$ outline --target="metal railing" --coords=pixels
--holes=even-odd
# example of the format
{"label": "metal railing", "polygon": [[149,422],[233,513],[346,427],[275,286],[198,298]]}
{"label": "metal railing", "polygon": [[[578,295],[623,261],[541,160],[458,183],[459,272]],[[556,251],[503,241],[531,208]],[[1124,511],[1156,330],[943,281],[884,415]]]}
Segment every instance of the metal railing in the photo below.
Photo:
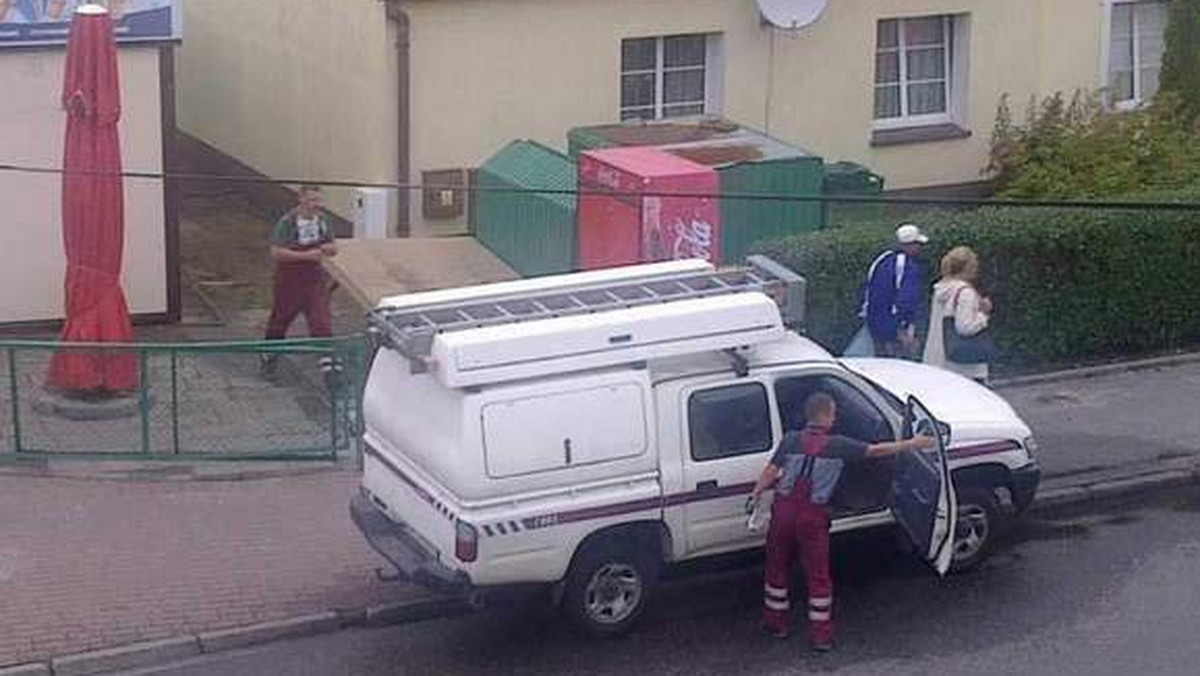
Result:
{"label": "metal railing", "polygon": [[[0,390],[0,458],[33,456],[101,459],[280,460],[334,460],[347,453],[357,458],[360,447],[361,396],[367,356],[363,335],[336,338],[204,343],[67,344],[51,341],[0,341],[0,376],[7,385]],[[60,350],[97,355],[133,354],[137,362],[137,387],[120,395],[58,391],[45,385],[51,357]],[[269,372],[263,368],[264,357],[275,362]]]}

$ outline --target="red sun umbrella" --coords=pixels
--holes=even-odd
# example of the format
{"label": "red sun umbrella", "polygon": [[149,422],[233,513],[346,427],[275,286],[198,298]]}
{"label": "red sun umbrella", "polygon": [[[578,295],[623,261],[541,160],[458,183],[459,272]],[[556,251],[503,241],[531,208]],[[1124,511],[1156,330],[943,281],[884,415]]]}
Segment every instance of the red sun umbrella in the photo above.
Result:
{"label": "red sun umbrella", "polygon": [[[118,128],[121,111],[117,54],[112,21],[103,7],[84,6],[74,15],[68,40],[62,105],[67,113],[62,190],[62,226],[66,257],[65,300],[66,322],[60,339],[65,342],[132,342],[133,334],[126,301],[120,283],[124,238],[124,210],[122,168]],[[132,354],[65,350],[55,354],[49,369],[48,386],[77,391],[128,391],[137,387],[137,362]]]}

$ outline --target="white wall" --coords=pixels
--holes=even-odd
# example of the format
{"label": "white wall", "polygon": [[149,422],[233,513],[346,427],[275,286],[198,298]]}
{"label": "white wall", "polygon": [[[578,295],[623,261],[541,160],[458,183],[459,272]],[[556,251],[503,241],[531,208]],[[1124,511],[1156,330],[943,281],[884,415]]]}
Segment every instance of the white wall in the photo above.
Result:
{"label": "white wall", "polygon": [[[0,273],[0,323],[52,320],[63,316],[65,260],[61,227],[61,178],[53,175],[30,175],[0,172],[0,227],[5,243]],[[0,106],[0,156],[5,162],[42,167],[61,167],[65,118],[60,103],[65,51],[58,49],[0,49],[0,91],[5,92],[4,104]],[[160,180],[128,179],[125,186],[125,248],[122,281],[131,312],[138,314],[165,313],[167,309],[164,195]],[[160,172],[163,168],[159,66],[159,53],[156,47],[121,47],[119,54],[122,81],[123,115],[119,126],[125,170]]]}

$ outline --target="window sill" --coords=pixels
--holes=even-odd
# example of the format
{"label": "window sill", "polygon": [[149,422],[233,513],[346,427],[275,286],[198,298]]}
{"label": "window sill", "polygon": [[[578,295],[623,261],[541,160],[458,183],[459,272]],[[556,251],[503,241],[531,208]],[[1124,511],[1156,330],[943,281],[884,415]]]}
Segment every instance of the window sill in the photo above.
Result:
{"label": "window sill", "polygon": [[881,147],[961,139],[972,137],[972,132],[952,123],[944,124],[927,125],[889,129],[877,129],[873,131],[870,143],[871,147]]}

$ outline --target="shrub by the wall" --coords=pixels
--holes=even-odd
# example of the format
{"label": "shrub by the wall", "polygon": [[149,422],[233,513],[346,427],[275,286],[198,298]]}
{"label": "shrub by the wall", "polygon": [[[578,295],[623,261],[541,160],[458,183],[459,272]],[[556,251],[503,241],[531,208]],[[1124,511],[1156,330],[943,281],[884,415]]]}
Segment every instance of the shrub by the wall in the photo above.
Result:
{"label": "shrub by the wall", "polygon": [[991,141],[991,155],[987,173],[993,178],[998,195],[1015,198],[1096,198],[1155,190],[1181,189],[1200,180],[1200,134],[1181,122],[1185,111],[1174,93],[1162,93],[1152,105],[1127,112],[1114,111],[1102,105],[1099,95],[1078,93],[1068,102],[1060,92],[1036,105],[1031,103],[1024,124],[1014,122],[1007,99],[1002,99]]}
{"label": "shrub by the wall", "polygon": [[[993,207],[962,213],[930,213],[912,218],[930,233],[932,240],[923,256],[931,285],[936,277],[937,263],[950,246],[971,246],[981,256],[981,288],[996,301],[993,324],[1000,352],[998,362],[1024,367],[1160,350],[1200,341],[1200,211],[1124,210],[1082,210]],[[863,280],[871,259],[892,242],[892,225],[876,224],[827,231],[763,243],[758,248],[808,277],[808,334],[838,353],[859,325],[857,314]],[[1197,202],[1200,192],[1175,197]]]}

